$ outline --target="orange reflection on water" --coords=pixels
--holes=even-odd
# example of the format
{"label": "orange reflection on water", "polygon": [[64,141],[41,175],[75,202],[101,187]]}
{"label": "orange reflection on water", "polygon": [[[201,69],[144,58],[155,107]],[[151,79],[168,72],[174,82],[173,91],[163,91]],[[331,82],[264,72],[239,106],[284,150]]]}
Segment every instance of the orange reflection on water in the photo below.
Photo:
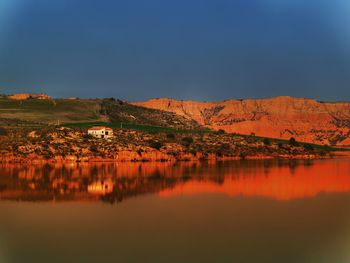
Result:
{"label": "orange reflection on water", "polygon": [[278,160],[220,162],[216,163],[199,162],[165,163],[91,163],[69,164],[33,165],[1,165],[0,170],[0,200],[24,200],[35,201],[50,200],[61,201],[73,200],[77,201],[82,200],[96,201],[100,200],[111,203],[118,202],[137,195],[157,194],[161,197],[166,197],[178,195],[191,195],[203,193],[221,193],[230,196],[263,197],[285,201],[316,196],[321,193],[343,193],[350,192],[350,158],[312,161]]}
{"label": "orange reflection on water", "polygon": [[261,197],[266,197],[282,201],[311,197],[315,196],[322,193],[343,193],[350,192],[350,163],[349,159],[337,160],[318,161],[312,165],[299,165],[293,168],[286,166],[271,166],[264,170],[261,166],[254,167],[250,170],[243,169],[235,171],[228,177],[228,173],[221,184],[207,180],[203,180],[199,181],[193,180],[178,184],[173,189],[165,189],[158,194],[162,197],[166,197],[178,195],[191,195],[205,193],[220,193],[232,196]]}

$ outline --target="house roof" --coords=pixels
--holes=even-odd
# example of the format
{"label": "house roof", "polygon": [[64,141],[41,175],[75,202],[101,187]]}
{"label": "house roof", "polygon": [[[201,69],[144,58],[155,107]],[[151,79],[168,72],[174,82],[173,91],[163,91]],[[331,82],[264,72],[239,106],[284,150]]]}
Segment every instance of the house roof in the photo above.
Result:
{"label": "house roof", "polygon": [[88,129],[89,130],[113,130],[111,128],[103,126],[95,126]]}

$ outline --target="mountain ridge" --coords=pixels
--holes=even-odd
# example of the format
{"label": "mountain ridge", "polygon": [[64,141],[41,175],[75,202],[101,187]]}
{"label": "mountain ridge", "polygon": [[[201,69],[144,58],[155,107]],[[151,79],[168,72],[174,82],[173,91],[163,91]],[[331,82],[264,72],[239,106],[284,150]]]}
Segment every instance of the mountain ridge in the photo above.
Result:
{"label": "mountain ridge", "polygon": [[130,102],[134,105],[171,112],[195,121],[202,125],[217,130],[221,129],[229,132],[286,139],[293,137],[301,141],[323,144],[338,145],[345,146],[350,145],[350,102],[327,102],[306,98],[298,98],[287,96],[279,96],[279,97],[255,99],[232,99],[220,101],[208,102],[200,102],[188,100],[176,100],[169,98],[162,98],[152,99],[142,102]]}

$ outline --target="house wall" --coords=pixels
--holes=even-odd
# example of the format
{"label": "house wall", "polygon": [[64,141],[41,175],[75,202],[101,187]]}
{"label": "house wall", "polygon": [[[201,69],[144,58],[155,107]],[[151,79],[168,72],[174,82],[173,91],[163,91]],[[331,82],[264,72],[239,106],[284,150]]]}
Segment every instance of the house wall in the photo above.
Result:
{"label": "house wall", "polygon": [[[89,134],[97,138],[108,138],[113,137],[113,131],[102,129],[100,130],[88,130],[88,134]],[[107,132],[108,134],[105,133]]]}

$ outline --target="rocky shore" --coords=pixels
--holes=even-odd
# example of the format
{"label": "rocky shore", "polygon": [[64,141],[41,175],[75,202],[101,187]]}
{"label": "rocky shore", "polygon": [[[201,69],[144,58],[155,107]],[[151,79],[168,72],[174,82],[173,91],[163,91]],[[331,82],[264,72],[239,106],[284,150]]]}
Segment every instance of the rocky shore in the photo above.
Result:
{"label": "rocky shore", "polygon": [[288,159],[305,159],[328,158],[338,154],[324,147],[292,141],[283,141],[233,134],[228,134],[223,132],[153,133],[121,129],[115,129],[113,139],[99,139],[88,136],[85,129],[60,127],[31,130],[19,129],[8,130],[6,135],[0,136],[0,163],[28,163],[61,162],[161,162],[194,161],[206,160],[211,161],[252,159],[271,159],[275,158]]}
{"label": "rocky shore", "polygon": [[28,164],[59,163],[64,163],[71,162],[75,163],[84,162],[167,162],[190,161],[218,161],[241,160],[253,160],[276,159],[317,159],[330,158],[338,156],[344,156],[344,155],[336,153],[325,155],[310,154],[286,155],[281,154],[271,155],[249,155],[244,158],[237,156],[218,156],[214,154],[209,154],[205,157],[200,153],[195,154],[187,153],[183,153],[179,156],[175,156],[156,151],[145,152],[139,156],[139,152],[128,151],[123,151],[116,153],[115,158],[110,158],[95,156],[89,156],[80,157],[75,155],[63,156],[56,156],[52,158],[46,158],[42,156],[34,154],[31,154],[25,157],[8,154],[0,156],[0,163],[24,163]]}

